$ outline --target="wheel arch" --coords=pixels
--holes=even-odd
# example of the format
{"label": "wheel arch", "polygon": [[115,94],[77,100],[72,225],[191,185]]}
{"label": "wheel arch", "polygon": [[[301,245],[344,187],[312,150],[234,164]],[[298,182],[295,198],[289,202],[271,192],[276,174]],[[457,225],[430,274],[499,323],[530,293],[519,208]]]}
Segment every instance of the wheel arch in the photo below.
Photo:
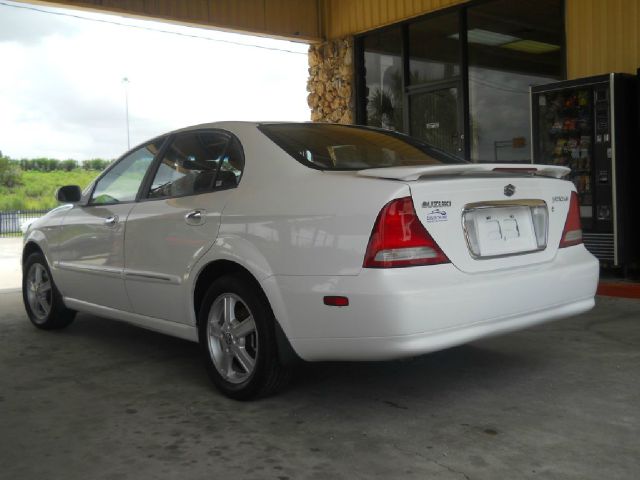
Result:
{"label": "wheel arch", "polygon": [[45,235],[44,232],[39,229],[30,229],[27,234],[24,240],[21,259],[22,263],[28,258],[28,256],[35,252],[40,252],[45,257],[50,269],[53,267],[50,256],[48,246],[48,239]]}
{"label": "wheel arch", "polygon": [[267,304],[274,314],[275,328],[279,359],[284,365],[288,365],[297,362],[300,358],[293,348],[279,321],[277,316],[274,311],[273,304],[270,300],[265,290],[256,277],[251,271],[241,264],[231,260],[223,259],[218,259],[207,263],[199,272],[193,288],[192,306],[197,324],[203,300],[207,290],[212,283],[219,278],[226,275],[239,273],[243,275],[252,282]]}
{"label": "wheel arch", "polygon": [[28,240],[23,247],[22,255],[21,259],[21,263],[23,266],[28,257],[34,253],[40,253],[47,258],[42,248],[36,242],[32,240]]}
{"label": "wheel arch", "polygon": [[193,306],[196,322],[198,319],[202,302],[209,286],[217,279],[225,275],[237,273],[242,273],[248,276],[254,280],[256,285],[262,290],[258,282],[248,269],[236,262],[224,259],[219,259],[207,263],[199,272],[194,285],[193,294]]}

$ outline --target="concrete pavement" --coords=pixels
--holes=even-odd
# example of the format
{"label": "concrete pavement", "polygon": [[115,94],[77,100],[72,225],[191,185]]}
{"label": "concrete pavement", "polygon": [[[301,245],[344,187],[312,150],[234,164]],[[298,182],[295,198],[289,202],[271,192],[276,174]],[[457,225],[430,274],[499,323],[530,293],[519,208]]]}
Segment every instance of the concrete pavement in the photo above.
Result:
{"label": "concrete pavement", "polygon": [[586,315],[406,361],[382,363],[318,364],[304,366],[289,389],[278,396],[250,404],[223,399],[209,384],[195,344],[83,314],[64,332],[43,332],[32,327],[26,319],[18,293],[0,293],[0,477],[10,479],[214,479],[428,479],[637,479],[640,466],[640,301],[599,297],[597,308]]}
{"label": "concrete pavement", "polygon": [[21,288],[22,274],[21,272],[20,257],[22,250],[22,237],[11,237],[9,238],[0,238],[0,291],[10,289],[14,290]]}

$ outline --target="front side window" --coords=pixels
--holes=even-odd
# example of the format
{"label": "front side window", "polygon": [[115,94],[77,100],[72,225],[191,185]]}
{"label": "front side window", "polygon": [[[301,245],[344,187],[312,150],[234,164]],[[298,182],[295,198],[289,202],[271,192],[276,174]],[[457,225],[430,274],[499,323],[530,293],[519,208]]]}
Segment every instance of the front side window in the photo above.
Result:
{"label": "front side window", "polygon": [[263,133],[289,154],[302,163],[310,167],[325,170],[360,170],[364,169],[406,166],[435,165],[446,163],[465,163],[457,159],[440,154],[436,157],[432,155],[432,149],[415,138],[389,131],[350,126],[326,124],[264,124],[259,127]]}
{"label": "front side window", "polygon": [[136,150],[115,164],[97,183],[92,195],[90,202],[92,204],[114,204],[134,201],[144,177],[155,156],[158,152],[164,141],[163,137]]}
{"label": "front side window", "polygon": [[[160,164],[153,180],[147,198],[157,198],[176,197],[206,193],[218,189],[236,186],[239,179],[231,170],[229,176],[219,172],[221,164],[228,165],[229,161],[229,136],[218,132],[200,132],[181,133],[168,148]],[[227,165],[225,172],[230,169]],[[240,173],[242,168],[239,164]]]}

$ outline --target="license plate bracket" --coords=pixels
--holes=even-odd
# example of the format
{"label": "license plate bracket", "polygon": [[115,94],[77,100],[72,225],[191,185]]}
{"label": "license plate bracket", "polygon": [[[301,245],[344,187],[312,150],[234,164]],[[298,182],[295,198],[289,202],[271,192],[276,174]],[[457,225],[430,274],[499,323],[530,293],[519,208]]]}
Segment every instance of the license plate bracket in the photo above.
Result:
{"label": "license plate bracket", "polygon": [[470,252],[475,258],[484,259],[526,253],[541,249],[538,243],[530,206],[519,205],[484,206],[466,210],[463,214],[463,222]]}

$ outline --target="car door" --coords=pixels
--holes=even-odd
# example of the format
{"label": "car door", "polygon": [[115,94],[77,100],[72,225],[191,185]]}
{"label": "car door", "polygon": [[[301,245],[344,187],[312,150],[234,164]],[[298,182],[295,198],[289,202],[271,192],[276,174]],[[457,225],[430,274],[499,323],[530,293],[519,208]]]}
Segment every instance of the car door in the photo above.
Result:
{"label": "car door", "polygon": [[54,265],[58,271],[56,280],[65,296],[90,303],[126,311],[131,311],[131,306],[126,294],[123,277],[125,221],[135,203],[145,176],[165,138],[160,138],[137,149],[121,159],[104,173],[97,181],[89,198],[85,204],[76,204],[66,215],[62,223],[59,241],[56,246]]}
{"label": "car door", "polygon": [[223,208],[239,182],[244,163],[241,146],[236,138],[225,132],[210,130],[199,130],[178,133],[156,163],[155,172],[140,202],[135,205],[128,218],[125,242],[125,279],[126,289],[135,313],[151,317],[184,323],[188,317],[185,313],[190,303],[191,295],[187,281],[195,263],[213,244],[218,233]]}

